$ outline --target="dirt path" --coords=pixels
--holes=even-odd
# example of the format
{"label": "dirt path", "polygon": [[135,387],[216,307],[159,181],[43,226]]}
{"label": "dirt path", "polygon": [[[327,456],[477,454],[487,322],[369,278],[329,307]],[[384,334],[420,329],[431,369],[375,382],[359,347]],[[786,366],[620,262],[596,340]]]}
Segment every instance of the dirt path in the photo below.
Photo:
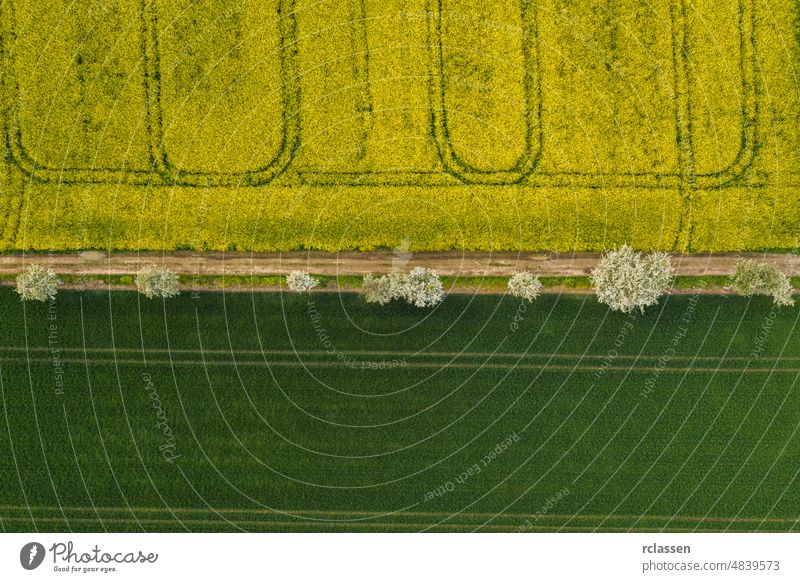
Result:
{"label": "dirt path", "polygon": [[[599,253],[568,254],[546,253],[463,253],[459,252],[411,253],[376,252],[362,253],[284,253],[280,254],[175,252],[167,254],[151,253],[105,253],[90,251],[76,254],[0,254],[0,274],[16,274],[26,263],[37,262],[48,264],[61,275],[117,275],[132,274],[147,263],[162,263],[178,274],[191,276],[284,274],[296,268],[320,275],[363,275],[367,273],[381,274],[420,266],[432,268],[442,275],[479,276],[505,276],[519,270],[529,270],[544,276],[573,276],[588,275],[599,259]],[[800,256],[787,254],[751,255],[718,254],[714,255],[672,255],[677,275],[731,275],[738,258],[751,257],[774,263],[786,274],[800,276]]]}

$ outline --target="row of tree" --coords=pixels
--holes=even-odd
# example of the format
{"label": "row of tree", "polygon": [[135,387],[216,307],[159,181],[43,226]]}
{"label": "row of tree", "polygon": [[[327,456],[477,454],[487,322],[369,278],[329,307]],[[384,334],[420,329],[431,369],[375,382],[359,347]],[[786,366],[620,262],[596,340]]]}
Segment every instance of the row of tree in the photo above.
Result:
{"label": "row of tree", "polygon": [[[16,279],[16,290],[22,300],[51,301],[55,299],[59,287],[62,283],[53,269],[34,263],[27,266],[25,270]],[[155,298],[169,298],[179,295],[179,277],[165,266],[155,265],[148,265],[140,270],[136,275],[135,281],[138,291],[150,299]]]}
{"label": "row of tree", "polygon": [[[659,298],[668,292],[673,282],[674,271],[669,254],[661,252],[640,253],[625,245],[619,249],[604,254],[589,278],[599,301],[615,311],[630,313],[636,311],[644,312],[645,308],[657,304]],[[417,267],[409,273],[393,273],[379,277],[368,274],[363,278],[362,291],[366,301],[383,305],[397,299],[402,299],[418,307],[433,307],[444,299],[445,293],[439,277],[433,270]],[[739,261],[730,284],[736,292],[742,295],[770,295],[778,306],[790,306],[794,304],[792,285],[788,277],[773,264],[749,260]],[[525,271],[514,273],[509,279],[507,287],[509,295],[531,302],[540,296],[544,287],[538,275]],[[287,278],[287,287],[294,292],[307,292],[318,285],[318,281],[304,271],[294,271]]]}
{"label": "row of tree", "polygon": [[[591,273],[591,282],[599,301],[613,310],[628,313],[636,311],[644,312],[645,308],[656,304],[661,296],[667,293],[672,283],[674,271],[668,254],[661,252],[643,254],[625,245],[619,249],[604,254],[598,265]],[[368,274],[363,278],[362,293],[367,302],[383,305],[395,300],[403,300],[419,308],[434,307],[444,300],[445,292],[439,276],[431,269],[417,267],[406,273],[397,272],[378,277]],[[792,285],[788,277],[773,264],[749,260],[739,261],[731,281],[733,289],[741,295],[770,295],[777,306],[790,306],[794,304]],[[55,299],[61,281],[52,269],[34,263],[29,265],[16,279],[16,290],[23,300],[49,301]],[[163,265],[148,265],[137,273],[135,280],[138,291],[148,298],[170,298],[179,294],[179,277]],[[544,287],[538,275],[525,271],[513,274],[509,279],[507,287],[509,295],[531,302],[541,295]],[[308,273],[294,270],[286,278],[287,287],[291,292],[306,293],[319,286],[319,281]]]}

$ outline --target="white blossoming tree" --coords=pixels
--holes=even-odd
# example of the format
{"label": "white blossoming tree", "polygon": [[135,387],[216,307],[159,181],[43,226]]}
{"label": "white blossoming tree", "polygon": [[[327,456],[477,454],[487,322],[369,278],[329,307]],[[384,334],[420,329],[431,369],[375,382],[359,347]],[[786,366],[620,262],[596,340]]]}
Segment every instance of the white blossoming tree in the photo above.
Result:
{"label": "white blossoming tree", "polygon": [[138,272],[135,280],[138,291],[144,295],[149,299],[158,298],[170,298],[179,295],[179,276],[165,266],[152,264],[143,268]]}
{"label": "white blossoming tree", "polygon": [[402,297],[402,287],[404,275],[396,272],[386,276],[376,277],[371,274],[365,276],[362,283],[362,290],[364,295],[364,299],[369,303],[377,303],[381,305],[385,305],[391,301]]}
{"label": "white blossoming tree", "polygon": [[375,277],[370,274],[364,277],[362,285],[364,297],[367,302],[376,303],[383,305],[395,299],[402,299],[417,307],[433,307],[442,302],[445,296],[444,288],[437,273],[427,268],[416,267],[407,274],[395,273],[380,277]]}
{"label": "white blossoming tree", "polygon": [[544,287],[538,276],[528,272],[524,271],[514,273],[510,278],[508,282],[508,291],[510,295],[531,302],[539,297]]}
{"label": "white blossoming tree", "polygon": [[745,260],[737,263],[735,272],[732,278],[732,286],[737,293],[748,296],[753,295],[771,295],[775,304],[781,306],[794,306],[794,300],[792,296],[793,288],[789,278],[773,264],[760,262],[753,260]]}
{"label": "white blossoming tree", "polygon": [[635,251],[626,244],[620,249],[606,253],[591,274],[591,279],[599,301],[613,310],[628,313],[638,310],[643,313],[645,308],[656,304],[659,297],[666,293],[671,283],[673,271],[669,255],[660,251],[646,255]]}
{"label": "white blossoming tree", "polygon": [[298,270],[295,270],[288,274],[286,278],[287,287],[291,292],[300,293],[306,293],[319,285],[319,281],[306,272]]}
{"label": "white blossoming tree", "polygon": [[54,300],[57,294],[57,288],[61,283],[53,270],[36,263],[29,265],[16,279],[16,291],[24,302],[32,300],[44,302],[50,300]]}
{"label": "white blossoming tree", "polygon": [[432,307],[437,305],[443,301],[445,296],[443,286],[438,275],[435,271],[421,267],[416,267],[405,277],[402,287],[402,296],[409,303],[418,307]]}

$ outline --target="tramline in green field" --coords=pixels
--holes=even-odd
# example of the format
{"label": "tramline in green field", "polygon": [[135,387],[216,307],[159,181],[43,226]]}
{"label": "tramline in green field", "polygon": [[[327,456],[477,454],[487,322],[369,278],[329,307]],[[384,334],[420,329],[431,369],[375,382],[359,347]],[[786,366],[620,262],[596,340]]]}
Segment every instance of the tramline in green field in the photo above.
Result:
{"label": "tramline in green field", "polygon": [[230,249],[270,251],[312,247],[325,250],[391,248],[407,237],[418,250],[597,250],[625,242],[647,249],[710,251],[796,248],[799,219],[797,170],[799,99],[795,80],[797,4],[788,0],[689,1],[685,0],[572,2],[496,0],[478,6],[465,0],[309,2],[303,0],[247,1],[130,0],[85,2],[9,0],[2,4],[4,119],[7,147],[0,200],[3,246],[10,249]]}
{"label": "tramline in green field", "polygon": [[769,300],[710,296],[673,296],[644,316],[613,315],[589,297],[545,296],[523,311],[518,302],[498,296],[452,296],[431,313],[398,303],[378,308],[353,295],[207,294],[182,296],[167,303],[141,301],[135,293],[61,293],[54,304],[20,304],[9,290],[0,293],[0,420],[0,526],[5,531],[393,531],[796,530],[800,488],[797,307],[775,313]]}

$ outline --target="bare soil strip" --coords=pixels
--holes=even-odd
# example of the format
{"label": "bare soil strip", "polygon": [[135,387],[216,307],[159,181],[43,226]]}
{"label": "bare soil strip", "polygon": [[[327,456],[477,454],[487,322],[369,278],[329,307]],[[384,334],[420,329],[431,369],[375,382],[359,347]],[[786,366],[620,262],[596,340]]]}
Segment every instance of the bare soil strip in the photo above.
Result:
{"label": "bare soil strip", "polygon": [[[285,274],[297,268],[318,275],[337,276],[359,276],[369,273],[382,274],[419,267],[429,267],[444,276],[507,276],[521,270],[528,270],[544,276],[586,276],[596,267],[600,253],[507,253],[433,252],[419,253],[387,252],[342,253],[300,252],[266,254],[234,252],[110,253],[88,251],[74,254],[0,254],[0,274],[16,274],[26,264],[37,262],[48,264],[59,273],[77,275],[117,275],[134,274],[144,265],[153,263],[164,264],[179,275],[198,276],[243,275],[256,276]],[[676,275],[699,276],[727,275],[732,273],[738,259],[752,258],[776,264],[787,275],[800,276],[800,254],[726,254],[688,255],[672,254]]]}

